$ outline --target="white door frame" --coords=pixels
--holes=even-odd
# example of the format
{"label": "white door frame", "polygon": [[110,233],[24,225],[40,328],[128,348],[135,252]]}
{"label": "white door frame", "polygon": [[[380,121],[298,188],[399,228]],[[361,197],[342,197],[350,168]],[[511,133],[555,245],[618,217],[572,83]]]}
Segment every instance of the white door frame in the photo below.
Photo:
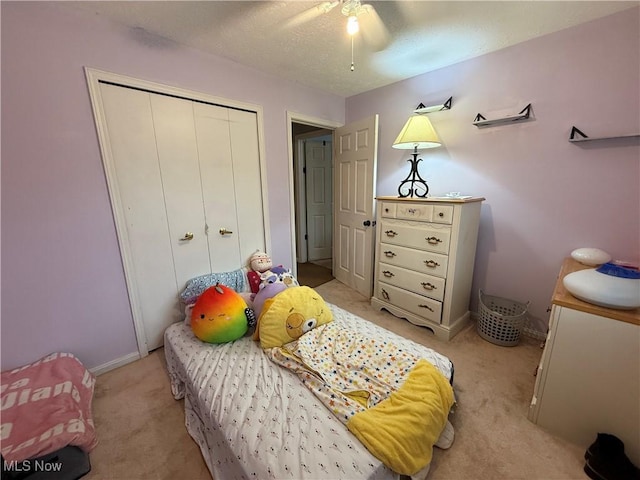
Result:
{"label": "white door frame", "polygon": [[292,244],[290,265],[293,274],[297,276],[297,262],[296,254],[297,250],[296,227],[296,208],[294,190],[295,175],[294,170],[294,145],[292,127],[292,123],[297,123],[309,125],[324,129],[333,130],[344,125],[340,123],[298,113],[287,111],[287,131],[289,158],[289,190],[291,218],[291,246]]}
{"label": "white door frame", "polygon": [[271,251],[271,239],[268,212],[268,199],[264,144],[264,130],[263,111],[261,106],[222,98],[199,92],[152,82],[96,69],[85,67],[85,71],[101,153],[121,255],[138,348],[140,357],[146,357],[148,353],[140,300],[137,292],[132,257],[129,247],[129,241],[123,208],[120,202],[115,166],[109,140],[106,119],[99,83],[105,82],[198,101],[255,112],[258,125],[258,135],[265,241],[267,251]]}

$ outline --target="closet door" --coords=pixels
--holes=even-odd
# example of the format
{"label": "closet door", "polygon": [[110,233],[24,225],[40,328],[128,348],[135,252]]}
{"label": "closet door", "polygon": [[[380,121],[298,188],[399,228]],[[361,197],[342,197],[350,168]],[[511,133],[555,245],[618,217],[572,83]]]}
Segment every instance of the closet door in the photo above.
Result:
{"label": "closet door", "polygon": [[265,233],[263,213],[262,188],[259,155],[257,122],[256,113],[238,110],[229,110],[229,124],[233,158],[235,194],[237,209],[238,230],[240,234],[239,241],[242,264],[246,264],[251,254],[257,250],[265,251]]}
{"label": "closet door", "polygon": [[207,231],[207,239],[212,271],[218,272],[235,270],[243,264],[240,251],[235,190],[236,190],[232,157],[229,121],[229,109],[222,107],[205,104],[195,103],[193,107],[203,196],[204,214]]}
{"label": "closet door", "polygon": [[212,271],[210,263],[203,198],[203,187],[201,180],[199,156],[194,118],[194,102],[162,95],[142,93],[150,98],[155,135],[167,220],[167,226],[175,271],[175,278],[178,288],[182,288],[189,279]]}
{"label": "closet door", "polygon": [[181,318],[177,296],[178,288],[174,267],[172,237],[168,233],[168,219],[163,188],[163,181],[156,144],[157,137],[153,119],[150,95],[136,90],[100,83],[101,96],[105,113],[108,153],[115,176],[111,189],[116,192],[111,202],[115,211],[124,221],[126,231],[119,231],[127,278],[127,284],[134,317],[142,320],[148,351],[162,345],[164,328]]}
{"label": "closet door", "polygon": [[206,222],[208,229],[208,242],[212,271],[217,272],[235,270],[244,265],[253,252],[265,249],[264,226],[256,113],[194,102],[194,113]]}
{"label": "closet door", "polygon": [[140,350],[149,351],[162,345],[164,331],[170,324],[182,319],[178,296],[190,278],[212,272],[234,271],[244,266],[252,253],[266,248],[257,121],[256,113],[110,84],[99,83],[106,128],[98,131],[109,137],[102,143],[109,146],[104,155],[109,158],[115,179],[110,178],[114,214],[124,219],[125,231],[121,231],[123,222],[117,222],[129,292],[136,326],[143,325],[144,333],[137,336],[147,344]]}

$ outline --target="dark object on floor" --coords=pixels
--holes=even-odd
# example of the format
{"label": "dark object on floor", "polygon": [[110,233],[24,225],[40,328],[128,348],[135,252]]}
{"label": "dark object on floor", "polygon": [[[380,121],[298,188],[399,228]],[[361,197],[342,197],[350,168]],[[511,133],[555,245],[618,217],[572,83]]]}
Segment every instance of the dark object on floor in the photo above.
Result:
{"label": "dark object on floor", "polygon": [[52,453],[38,457],[18,462],[9,462],[2,458],[2,480],[76,480],[86,475],[91,469],[89,454],[75,446],[67,446]]}
{"label": "dark object on floor", "polygon": [[598,433],[595,442],[586,450],[585,455],[586,463],[584,467],[585,472],[592,480],[640,480],[640,471],[628,458],[624,452],[624,445],[622,441],[614,435],[603,433]]}

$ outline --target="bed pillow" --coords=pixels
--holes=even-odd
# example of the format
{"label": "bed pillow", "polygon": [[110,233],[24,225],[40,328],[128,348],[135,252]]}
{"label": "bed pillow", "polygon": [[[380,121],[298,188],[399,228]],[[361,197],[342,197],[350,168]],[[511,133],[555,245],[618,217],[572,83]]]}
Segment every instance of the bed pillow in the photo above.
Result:
{"label": "bed pillow", "polygon": [[305,286],[289,287],[265,301],[254,338],[259,337],[262,348],[270,348],[284,345],[297,339],[303,334],[316,327],[329,322],[333,320],[332,313],[325,301],[314,289]]}
{"label": "bed pillow", "polygon": [[211,273],[192,278],[187,283],[180,295],[180,299],[184,305],[195,303],[200,295],[208,288],[217,284],[221,284],[230,288],[238,292],[244,292],[248,290],[248,286],[246,282],[246,276],[247,270],[243,268],[229,272]]}

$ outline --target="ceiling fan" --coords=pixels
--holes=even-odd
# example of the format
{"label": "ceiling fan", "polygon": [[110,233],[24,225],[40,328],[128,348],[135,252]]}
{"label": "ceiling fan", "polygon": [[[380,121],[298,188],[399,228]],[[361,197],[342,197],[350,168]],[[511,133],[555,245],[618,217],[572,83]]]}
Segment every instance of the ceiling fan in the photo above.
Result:
{"label": "ceiling fan", "polygon": [[[295,27],[312,20],[331,11],[336,7],[341,5],[341,13],[347,18],[346,31],[352,38],[352,58],[353,56],[353,36],[361,31],[365,42],[375,51],[381,51],[388,45],[390,38],[389,32],[374,8],[371,4],[362,3],[361,0],[336,0],[332,1],[324,1],[292,17],[285,25],[288,27]],[[353,57],[352,59],[351,71],[355,70],[354,69]]]}

